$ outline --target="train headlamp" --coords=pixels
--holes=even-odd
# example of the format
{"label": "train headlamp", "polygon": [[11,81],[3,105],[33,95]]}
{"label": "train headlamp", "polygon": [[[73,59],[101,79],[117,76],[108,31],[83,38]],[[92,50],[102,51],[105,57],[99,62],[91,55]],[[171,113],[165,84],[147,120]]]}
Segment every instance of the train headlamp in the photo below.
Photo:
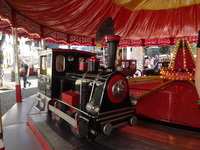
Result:
{"label": "train headlamp", "polygon": [[123,97],[124,93],[126,93],[126,83],[124,81],[120,80],[118,81],[113,85],[112,89],[112,93],[115,98],[119,99]]}
{"label": "train headlamp", "polygon": [[136,99],[132,96],[130,96],[130,100],[132,105],[135,106],[137,103],[137,99]]}
{"label": "train headlamp", "polygon": [[95,104],[94,101],[94,100],[92,100],[86,104],[86,110],[87,112],[93,114],[91,115],[95,115],[99,112],[100,108],[99,105]]}

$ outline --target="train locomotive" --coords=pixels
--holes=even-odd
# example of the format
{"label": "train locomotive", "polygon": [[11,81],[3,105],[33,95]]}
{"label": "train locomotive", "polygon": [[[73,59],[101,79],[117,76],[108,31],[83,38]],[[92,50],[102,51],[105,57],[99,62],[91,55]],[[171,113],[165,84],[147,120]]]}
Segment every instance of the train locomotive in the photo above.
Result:
{"label": "train locomotive", "polygon": [[127,125],[133,126],[137,123],[136,111],[134,106],[137,102],[133,97],[129,95],[129,89],[127,79],[122,73],[115,70],[115,61],[117,48],[120,37],[116,35],[109,35],[105,37],[108,47],[109,56],[108,61],[108,67],[104,69],[99,67],[99,59],[95,57],[94,53],[75,50],[65,50],[57,49],[47,50],[40,53],[40,71],[38,79],[37,108],[41,111],[46,111],[51,116],[55,118],[58,123],[65,121],[69,124],[73,133],[77,137],[85,137],[91,140],[95,139],[99,133],[103,133],[105,135],[109,135],[113,129],[119,127]]}

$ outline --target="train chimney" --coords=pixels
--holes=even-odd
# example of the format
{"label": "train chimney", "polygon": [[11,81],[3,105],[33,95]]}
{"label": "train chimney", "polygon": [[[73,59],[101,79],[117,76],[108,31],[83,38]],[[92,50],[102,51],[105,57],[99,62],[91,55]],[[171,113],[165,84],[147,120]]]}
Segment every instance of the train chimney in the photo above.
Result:
{"label": "train chimney", "polygon": [[119,44],[120,36],[116,35],[107,35],[109,36],[105,36],[106,43],[108,44],[108,69],[110,69],[110,71],[114,71],[115,69],[115,65],[116,55],[118,44]]}

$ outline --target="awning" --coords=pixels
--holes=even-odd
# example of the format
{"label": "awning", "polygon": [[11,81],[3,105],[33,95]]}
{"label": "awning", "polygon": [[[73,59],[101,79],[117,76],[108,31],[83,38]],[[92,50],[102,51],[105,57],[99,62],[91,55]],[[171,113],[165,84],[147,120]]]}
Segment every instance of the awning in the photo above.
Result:
{"label": "awning", "polygon": [[200,28],[200,15],[197,13],[200,12],[200,0],[142,0],[138,1],[134,0],[36,0],[32,1],[26,0],[0,0],[0,29],[4,32],[11,33],[11,27],[15,27],[19,28],[19,36],[29,37],[30,38],[39,40],[43,38],[48,41],[65,44],[69,44],[75,42],[88,45],[95,45],[95,38],[97,29],[104,20],[109,17],[113,18],[115,30],[115,34],[121,36],[120,46],[125,46],[171,45],[176,43],[176,39],[183,38],[189,39],[190,43],[196,43],[198,31]]}

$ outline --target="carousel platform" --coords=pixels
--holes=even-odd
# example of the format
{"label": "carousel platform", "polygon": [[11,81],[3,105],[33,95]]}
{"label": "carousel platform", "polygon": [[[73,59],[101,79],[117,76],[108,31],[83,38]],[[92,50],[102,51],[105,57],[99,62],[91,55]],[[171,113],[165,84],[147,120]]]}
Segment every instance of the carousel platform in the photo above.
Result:
{"label": "carousel platform", "polygon": [[34,95],[25,99],[24,99],[22,103],[18,103],[13,106],[2,118],[3,122],[3,126],[4,144],[6,150],[41,150],[43,149],[48,150],[52,149],[53,150],[70,150],[74,149],[79,150],[90,150],[97,149],[113,150],[111,149],[120,150],[124,149],[129,150],[140,150],[140,149],[144,150],[148,149],[155,150],[180,150],[187,149],[200,150],[200,133],[198,132],[174,128],[140,120],[135,127],[129,127],[129,126],[115,130],[109,136],[99,135],[98,138],[93,141],[89,141],[86,139],[79,139],[73,136],[68,125],[64,124],[58,124],[52,119],[47,117],[47,114],[38,112],[35,108],[36,100],[36,96]]}

